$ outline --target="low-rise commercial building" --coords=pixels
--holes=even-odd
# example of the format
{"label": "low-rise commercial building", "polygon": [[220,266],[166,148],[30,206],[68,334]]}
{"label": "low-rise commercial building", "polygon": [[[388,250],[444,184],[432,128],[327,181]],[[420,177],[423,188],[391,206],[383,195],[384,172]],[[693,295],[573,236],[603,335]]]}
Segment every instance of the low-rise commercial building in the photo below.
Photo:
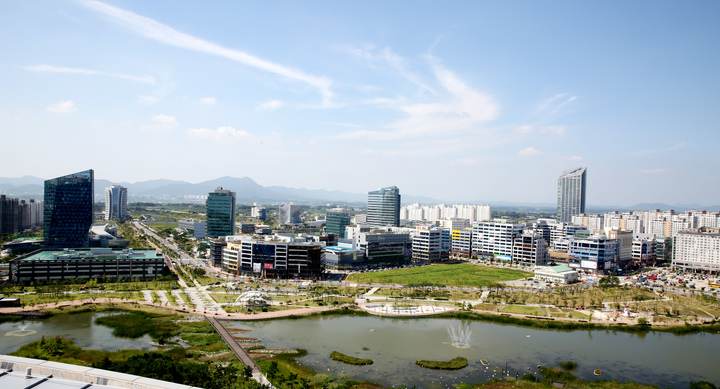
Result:
{"label": "low-rise commercial building", "polygon": [[238,240],[240,241],[229,242],[223,252],[221,267],[223,271],[238,275],[242,274],[266,277],[285,278],[292,278],[296,277],[308,279],[318,278],[322,273],[321,260],[322,245],[318,243],[294,242],[266,242],[251,240]]}
{"label": "low-rise commercial building", "polygon": [[166,274],[165,258],[154,249],[135,249],[115,250],[108,248],[84,248],[82,249],[65,249],[61,250],[47,249],[40,250],[11,260],[9,277],[11,282],[26,282],[74,279],[109,278],[118,279],[151,278]]}
{"label": "low-rise commercial building", "polygon": [[578,281],[578,272],[567,266],[561,265],[557,265],[553,266],[538,266],[535,270],[535,279],[561,284],[570,284]]}

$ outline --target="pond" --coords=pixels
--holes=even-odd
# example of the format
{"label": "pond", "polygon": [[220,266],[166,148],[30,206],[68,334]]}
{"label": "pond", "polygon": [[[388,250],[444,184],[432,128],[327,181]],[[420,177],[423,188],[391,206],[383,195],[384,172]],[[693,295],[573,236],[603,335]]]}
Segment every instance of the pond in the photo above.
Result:
{"label": "pond", "polygon": [[88,349],[115,351],[119,349],[156,349],[150,345],[151,338],[147,335],[137,339],[126,339],[113,336],[111,328],[93,323],[95,318],[118,313],[103,313],[83,312],[85,313],[56,315],[45,319],[30,319],[17,322],[0,323],[0,354],[7,354],[15,351],[23,345],[35,341],[40,340],[43,335],[47,338],[58,336],[72,339],[77,346]]}
{"label": "pond", "polygon": [[[698,334],[680,336],[666,333],[652,333],[643,334],[603,331],[576,330],[572,331],[544,330],[475,321],[425,318],[400,319],[394,318],[340,316],[252,322],[223,322],[229,328],[240,328],[252,330],[240,336],[260,338],[266,348],[299,348],[308,350],[308,355],[297,361],[319,372],[334,375],[346,374],[354,379],[375,381],[387,387],[404,385],[422,388],[444,388],[462,382],[471,383],[484,382],[500,375],[499,369],[507,366],[512,377],[537,372],[537,365],[556,366],[558,362],[572,360],[579,364],[574,374],[584,380],[603,379],[655,384],[661,387],[687,388],[689,382],[701,380],[720,383],[720,370],[716,367],[717,352],[720,348],[720,335]],[[415,366],[415,361],[420,359],[446,361],[459,356],[467,358],[470,365],[458,371],[434,371]],[[354,366],[331,360],[329,356],[333,350],[350,356],[373,359],[373,365]],[[451,343],[451,333],[460,338],[464,329],[468,341],[466,347]],[[599,378],[592,374],[595,368],[603,369]],[[481,359],[487,360],[490,366],[482,366]]]}

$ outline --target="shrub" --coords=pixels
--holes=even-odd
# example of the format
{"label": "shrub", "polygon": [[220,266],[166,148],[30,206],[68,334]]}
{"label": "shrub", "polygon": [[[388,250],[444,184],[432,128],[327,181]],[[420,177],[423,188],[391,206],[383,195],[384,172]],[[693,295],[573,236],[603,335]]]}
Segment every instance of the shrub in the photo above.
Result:
{"label": "shrub", "polygon": [[416,361],[416,365],[426,368],[430,369],[445,370],[458,370],[463,368],[467,366],[468,362],[466,358],[462,357],[456,357],[449,361],[438,361],[420,360]]}
{"label": "shrub", "polygon": [[559,362],[558,365],[561,368],[567,371],[571,371],[577,368],[578,364],[576,362],[572,361],[567,361],[563,362]]}
{"label": "shrub", "polygon": [[336,351],[334,351],[330,354],[330,358],[334,360],[348,364],[357,365],[368,365],[374,362],[370,359],[365,359],[357,358],[345,355]]}

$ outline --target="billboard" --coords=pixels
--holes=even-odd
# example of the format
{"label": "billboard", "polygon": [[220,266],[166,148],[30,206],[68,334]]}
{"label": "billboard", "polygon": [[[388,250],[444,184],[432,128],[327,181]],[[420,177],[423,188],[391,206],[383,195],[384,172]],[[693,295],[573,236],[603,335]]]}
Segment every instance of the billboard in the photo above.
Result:
{"label": "billboard", "polygon": [[273,269],[273,264],[271,263],[264,263],[263,266],[264,269]]}
{"label": "billboard", "polygon": [[253,272],[256,273],[260,273],[261,271],[261,264],[259,263],[254,263],[253,266]]}
{"label": "billboard", "polygon": [[507,255],[495,254],[494,256],[495,260],[509,261],[513,258],[509,255]]}
{"label": "billboard", "polygon": [[583,260],[581,262],[581,267],[584,268],[593,269],[597,270],[597,262],[593,261],[589,261]]}

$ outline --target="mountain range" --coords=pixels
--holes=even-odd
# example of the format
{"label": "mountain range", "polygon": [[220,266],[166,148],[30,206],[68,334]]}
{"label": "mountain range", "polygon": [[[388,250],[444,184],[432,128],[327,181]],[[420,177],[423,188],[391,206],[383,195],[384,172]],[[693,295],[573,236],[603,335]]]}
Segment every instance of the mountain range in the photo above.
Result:
{"label": "mountain range", "polygon": [[[353,193],[341,191],[318,190],[277,186],[261,186],[249,177],[240,178],[226,176],[194,184],[184,181],[161,179],[151,180],[134,183],[109,181],[104,179],[95,179],[95,201],[104,201],[104,189],[112,185],[121,185],[128,188],[129,201],[203,202],[199,196],[205,196],[219,187],[236,192],[237,203],[250,203],[257,202],[263,204],[285,202],[294,202],[302,204],[320,204],[334,202],[366,204],[367,200],[367,193]],[[0,177],[0,194],[27,199],[32,198],[43,199],[44,179],[30,176],[15,178]],[[680,212],[692,209],[699,210],[720,211],[720,205],[707,206],[696,204],[641,203],[630,206],[587,206],[588,213],[603,213],[614,210],[620,211],[633,210],[671,209]],[[557,206],[552,203],[518,203],[503,201],[476,201],[468,203],[487,204],[499,209],[533,209],[548,212]],[[402,194],[402,203],[438,204],[444,202],[448,204],[461,203],[444,200],[440,200],[424,196],[417,196]]]}
{"label": "mountain range", "polygon": [[[271,203],[282,202],[315,203],[341,202],[350,203],[367,203],[367,193],[352,193],[340,191],[316,190],[278,186],[261,186],[249,177],[238,178],[226,176],[194,184],[183,181],[160,179],[134,183],[122,182],[115,182],[103,179],[95,179],[95,201],[103,201],[105,188],[114,185],[121,185],[128,188],[128,196],[130,201],[200,202],[199,196],[205,196],[219,187],[236,192],[236,198],[239,203]],[[44,189],[44,179],[30,176],[26,176],[18,178],[0,178],[0,193],[19,198],[42,198]],[[423,196],[415,196],[403,194],[402,198],[406,204],[417,202],[430,204],[442,202],[435,199]]]}

